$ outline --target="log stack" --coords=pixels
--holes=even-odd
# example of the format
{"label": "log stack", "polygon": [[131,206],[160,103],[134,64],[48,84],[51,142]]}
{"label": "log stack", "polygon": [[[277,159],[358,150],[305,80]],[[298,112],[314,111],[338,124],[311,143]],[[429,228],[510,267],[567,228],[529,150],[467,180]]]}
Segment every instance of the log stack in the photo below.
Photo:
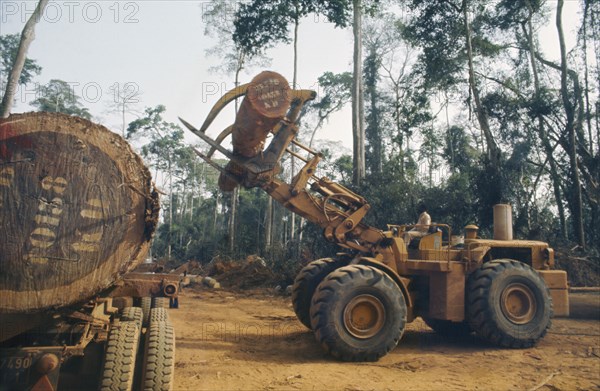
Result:
{"label": "log stack", "polygon": [[64,307],[87,301],[108,288],[145,258],[158,218],[158,196],[153,187],[150,172],[124,139],[103,127],[80,118],[57,113],[27,113],[14,115],[0,121],[0,290],[0,314],[31,314]]}

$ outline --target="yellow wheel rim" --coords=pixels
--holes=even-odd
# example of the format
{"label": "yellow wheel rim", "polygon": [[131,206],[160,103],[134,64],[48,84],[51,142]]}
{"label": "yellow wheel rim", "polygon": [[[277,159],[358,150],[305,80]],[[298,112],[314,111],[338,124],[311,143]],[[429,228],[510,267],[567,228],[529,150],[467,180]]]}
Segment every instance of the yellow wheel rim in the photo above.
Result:
{"label": "yellow wheel rim", "polygon": [[385,309],[383,304],[377,297],[368,294],[364,294],[355,297],[345,307],[343,316],[344,326],[348,332],[356,338],[365,339],[370,338],[377,334],[383,327],[385,320]]}
{"label": "yellow wheel rim", "polygon": [[519,325],[526,324],[534,318],[537,308],[537,303],[534,295],[530,288],[525,285],[519,283],[515,283],[506,287],[502,293],[501,298],[501,308],[504,315],[512,322]]}

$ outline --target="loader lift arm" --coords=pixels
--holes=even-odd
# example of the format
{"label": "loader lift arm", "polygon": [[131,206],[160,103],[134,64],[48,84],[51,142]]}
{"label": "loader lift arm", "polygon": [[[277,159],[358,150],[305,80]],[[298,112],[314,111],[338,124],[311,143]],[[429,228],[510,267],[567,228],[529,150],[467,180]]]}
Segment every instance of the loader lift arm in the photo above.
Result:
{"label": "loader lift arm", "polygon": [[[250,85],[246,84],[228,92],[215,104],[201,128],[197,129],[181,118],[183,125],[211,146],[207,155],[194,148],[194,153],[232,180],[247,188],[260,187],[284,207],[321,227],[326,240],[346,248],[359,251],[364,254],[371,253],[377,244],[385,237],[383,231],[361,222],[370,208],[367,200],[341,185],[325,177],[318,178],[315,174],[316,168],[323,155],[298,142],[295,138],[298,132],[298,121],[304,105],[316,97],[316,92],[309,90],[290,90],[291,102],[287,115],[270,131],[274,136],[266,150],[250,158],[229,151],[220,144],[232,131],[233,125],[228,127],[214,140],[206,135],[206,131],[221,110],[235,99],[246,95]],[[275,176],[279,170],[279,163],[286,152],[304,162],[304,166],[288,184]],[[227,167],[220,166],[212,158],[213,153],[217,150],[225,155],[230,161]],[[289,147],[292,143],[307,153],[307,158],[293,151]],[[231,169],[232,164],[235,168],[234,173]]]}

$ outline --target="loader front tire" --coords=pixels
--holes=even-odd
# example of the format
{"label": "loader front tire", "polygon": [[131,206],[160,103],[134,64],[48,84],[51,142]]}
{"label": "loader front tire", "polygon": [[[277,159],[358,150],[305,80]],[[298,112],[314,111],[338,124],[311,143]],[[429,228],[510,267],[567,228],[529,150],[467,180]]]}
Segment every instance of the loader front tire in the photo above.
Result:
{"label": "loader front tire", "polygon": [[297,276],[292,287],[292,304],[297,317],[307,328],[312,329],[310,317],[310,309],[312,298],[317,287],[328,274],[340,267],[343,263],[338,260],[330,258],[323,258],[311,262],[302,269]]}
{"label": "loader front tire", "polygon": [[407,310],[404,297],[398,285],[387,275],[381,271],[365,265],[348,265],[340,268],[329,274],[318,287],[312,299],[311,312],[311,324],[317,340],[328,353],[337,358],[347,361],[375,361],[393,349],[399,342],[403,334],[407,318]]}
{"label": "loader front tire", "polygon": [[547,332],[551,325],[551,320],[553,313],[552,301],[547,287],[541,276],[528,265],[514,260],[503,259],[488,262],[484,264],[470,276],[468,284],[467,301],[467,318],[472,329],[481,337],[499,346],[511,348],[526,348],[534,346]]}

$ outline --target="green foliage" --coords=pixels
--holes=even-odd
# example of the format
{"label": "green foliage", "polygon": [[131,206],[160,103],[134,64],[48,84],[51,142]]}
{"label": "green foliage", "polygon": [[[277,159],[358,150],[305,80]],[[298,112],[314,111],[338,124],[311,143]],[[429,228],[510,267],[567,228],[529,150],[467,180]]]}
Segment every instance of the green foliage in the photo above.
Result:
{"label": "green foliage", "polygon": [[88,109],[82,105],[80,97],[76,94],[71,86],[65,81],[57,79],[51,79],[48,84],[39,87],[37,94],[37,98],[30,104],[39,110],[49,112],[58,112],[81,117],[87,119],[91,119],[91,115]]}
{"label": "green foliage", "polygon": [[325,117],[333,112],[339,110],[346,104],[350,102],[351,96],[352,74],[349,72],[344,72],[339,74],[335,74],[331,72],[325,72],[318,78],[319,94],[320,99],[308,107],[309,111],[317,110],[321,114],[320,117]]}
{"label": "green foliage", "polygon": [[257,66],[264,67],[270,65],[270,59],[256,53],[250,53],[231,39],[235,29],[236,16],[232,18],[231,12],[235,8],[235,4],[228,0],[217,0],[211,2],[210,6],[203,15],[205,26],[204,35],[217,39],[216,45],[205,52],[209,55],[215,57],[219,60],[217,65],[210,68],[211,71],[236,75],[236,83],[240,71],[245,68]]}
{"label": "green foliage", "polygon": [[[8,34],[0,36],[0,80],[3,86],[5,85],[17,55],[20,41],[20,34]],[[37,64],[36,60],[26,58],[18,83],[23,85],[29,83],[35,75],[39,75],[41,73],[42,67]]]}
{"label": "green foliage", "polygon": [[424,76],[428,86],[434,86],[444,89],[457,84],[465,77],[462,73],[466,55],[464,39],[465,28],[460,13],[460,2],[455,0],[430,2],[424,2],[416,0],[406,2],[414,16],[402,28],[404,38],[412,44],[421,48],[419,67],[419,72]]}
{"label": "green foliage", "polygon": [[[526,2],[467,0],[428,2],[410,0],[403,3],[412,11],[399,21],[396,15],[378,15],[385,23],[376,24],[365,36],[364,70],[367,129],[367,161],[369,174],[361,187],[351,189],[366,198],[371,206],[365,222],[383,229],[389,224],[413,223],[418,219],[416,208],[419,202],[427,203],[433,222],[450,224],[454,234],[461,234],[466,224],[477,224],[483,237],[492,232],[492,205],[499,202],[512,204],[515,235],[520,238],[556,240],[563,234],[573,235],[572,228],[562,231],[573,219],[574,194],[563,103],[558,83],[560,76],[558,67],[537,54],[538,76],[533,75],[529,47],[529,21],[534,34],[547,19],[545,1]],[[333,255],[341,249],[323,240],[321,229],[308,221],[302,228],[303,242],[289,239],[290,214],[281,206],[274,207],[274,243],[267,249],[264,237],[267,195],[257,189],[240,192],[235,248],[232,253],[227,246],[227,221],[230,199],[217,191],[199,191],[190,214],[177,212],[190,204],[183,189],[200,185],[201,181],[178,181],[177,196],[170,201],[175,211],[172,225],[162,227],[157,239],[157,249],[169,236],[173,254],[207,261],[217,254],[240,258],[255,253],[265,258],[271,268],[292,278],[299,265],[315,258]],[[336,2],[338,8],[330,8],[334,2],[269,2],[255,0],[241,5],[235,32],[236,46],[255,54],[275,44],[290,41],[290,26],[309,13],[324,15],[329,19],[349,20],[351,5],[349,1]],[[318,176],[326,176],[349,187],[352,176],[352,158],[331,145],[314,140],[314,133],[337,111],[350,101],[351,73],[324,72],[319,80],[318,99],[306,111],[300,131],[302,139],[310,137],[313,148],[323,149],[324,160],[319,164]],[[600,158],[593,113],[586,113],[592,122],[588,130],[583,127],[577,133],[578,160],[583,181],[584,222],[590,238],[600,238],[600,214],[596,181]],[[467,34],[463,6],[468,6],[469,35],[473,51],[474,84],[480,92],[481,107],[474,104],[474,94],[468,79]],[[486,135],[477,115],[483,113],[500,152],[497,156],[490,156]],[[183,157],[177,159],[178,177],[184,177],[189,168]],[[592,82],[586,91],[597,91],[597,73],[590,72]],[[590,22],[587,39],[599,28],[591,23],[591,7],[586,20]],[[572,83],[580,70],[575,66],[569,76]],[[571,82],[567,92],[572,95],[577,90]],[[594,107],[598,98],[590,95],[590,107]],[[565,211],[562,219],[556,215],[561,207]],[[584,107],[573,95],[568,99]],[[287,170],[280,177],[286,180]]]}
{"label": "green foliage", "polygon": [[345,27],[349,22],[350,18],[351,2],[343,0],[329,0],[325,1],[303,0],[288,1],[284,0],[269,1],[261,0],[254,0],[248,3],[242,3],[236,15],[235,28],[233,39],[239,46],[243,50],[251,55],[256,55],[278,43],[290,43],[289,25],[296,23],[303,17],[313,13],[321,14],[338,27]]}
{"label": "green foliage", "polygon": [[312,146],[316,133],[328,119],[330,115],[342,109],[345,105],[351,101],[352,74],[348,72],[337,74],[330,72],[326,72],[318,78],[318,100],[309,105],[305,111],[305,117],[314,118],[315,124],[313,128],[310,140],[308,144]]}

